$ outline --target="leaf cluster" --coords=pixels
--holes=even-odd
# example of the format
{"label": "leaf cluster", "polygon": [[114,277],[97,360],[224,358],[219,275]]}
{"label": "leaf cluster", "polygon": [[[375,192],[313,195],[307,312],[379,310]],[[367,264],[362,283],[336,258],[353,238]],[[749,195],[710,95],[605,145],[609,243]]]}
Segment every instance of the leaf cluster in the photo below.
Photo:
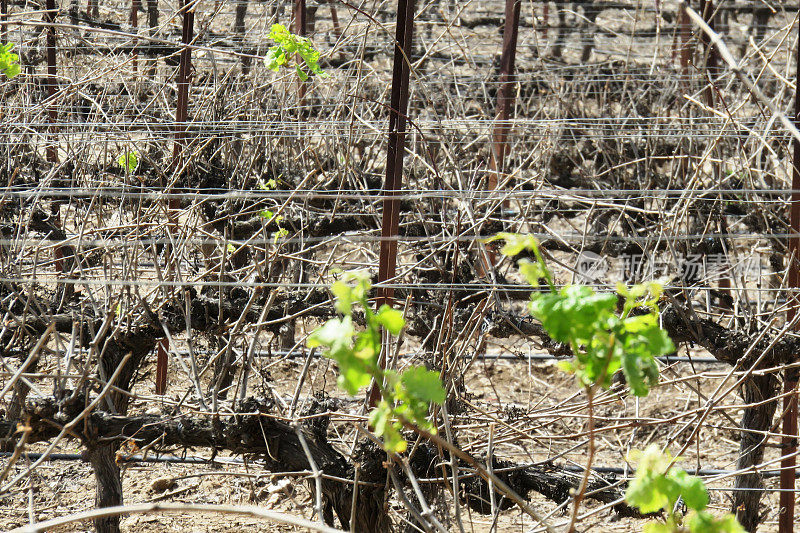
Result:
{"label": "leaf cluster", "polygon": [[[675,348],[671,340],[658,324],[658,300],[661,294],[661,286],[655,283],[640,284],[630,288],[618,284],[617,293],[599,293],[587,286],[567,286],[557,289],[534,237],[501,232],[488,241],[504,240],[501,252],[507,256],[515,256],[526,250],[533,253],[534,260],[522,259],[518,262],[521,273],[532,286],[546,285],[546,290],[533,294],[529,306],[532,315],[540,321],[547,332],[556,341],[569,344],[575,357],[561,367],[575,374],[583,386],[590,390],[596,386],[609,387],[612,375],[621,368],[635,396],[646,396],[652,386],[657,384],[659,375],[655,357],[672,352]],[[706,510],[709,502],[708,490],[702,480],[679,469],[670,469],[673,459],[668,452],[662,452],[654,444],[642,452],[633,450],[631,459],[640,461],[635,476],[626,493],[626,500],[644,513],[665,512],[666,521],[646,524],[644,533],[745,533],[733,514],[716,517]],[[685,516],[676,510],[679,501],[683,501],[690,512]]]}
{"label": "leaf cluster", "polygon": [[125,171],[129,173],[133,173],[137,169],[139,164],[139,160],[138,153],[134,151],[130,152],[125,152],[124,154],[120,155],[117,161],[118,165]]}
{"label": "leaf cluster", "polygon": [[[661,294],[661,287],[655,283],[637,285],[629,289],[623,285],[618,286],[616,294],[596,292],[592,287],[574,285],[556,288],[534,237],[507,233],[500,233],[489,240],[505,240],[500,252],[507,256],[514,256],[525,250],[532,252],[536,260],[521,259],[518,263],[521,273],[531,285],[539,286],[542,279],[546,282],[547,290],[533,293],[529,306],[531,314],[542,323],[543,327],[554,340],[569,345],[574,355],[573,359],[559,365],[565,370],[575,374],[581,384],[586,387],[597,385],[608,389],[615,371],[622,370],[633,393],[638,396],[646,396],[658,380],[658,369],[655,357],[673,352],[675,348],[667,333],[659,327],[657,302]],[[620,296],[624,301],[621,312],[616,312]]]}
{"label": "leaf cluster", "polygon": [[290,58],[295,57],[295,68],[297,75],[302,81],[306,81],[312,73],[321,77],[327,77],[318,64],[320,53],[307,38],[291,33],[286,27],[280,24],[273,24],[269,36],[277,45],[270,48],[265,59],[267,68],[277,72],[284,66],[288,66]]}
{"label": "leaf cluster", "polygon": [[264,218],[267,223],[274,220],[275,224],[278,226],[278,230],[275,234],[273,238],[273,243],[277,243],[277,241],[287,236],[289,232],[286,228],[279,225],[283,219],[283,215],[278,215],[276,216],[274,212],[270,210],[263,210],[258,213],[261,218]]}
{"label": "leaf cluster", "polygon": [[[404,423],[410,423],[435,434],[436,427],[427,419],[430,403],[442,404],[445,399],[445,392],[437,373],[420,366],[413,366],[400,373],[393,370],[383,370],[379,364],[382,329],[393,335],[398,335],[406,323],[401,313],[385,304],[373,313],[367,300],[371,285],[367,274],[363,272],[348,272],[330,287],[336,299],[335,305],[342,317],[329,320],[310,335],[306,345],[310,347],[325,347],[325,355],[335,360],[339,368],[338,385],[351,395],[357,394],[360,389],[368,386],[374,378],[382,393],[382,399],[369,416],[370,424],[377,435],[383,438],[385,449],[397,453],[405,451],[407,444],[401,433]],[[366,328],[357,332],[353,320],[353,312],[360,307],[363,311]]]}
{"label": "leaf cluster", "polygon": [[18,62],[19,58],[18,54],[12,52],[14,45],[13,43],[6,43],[4,44],[0,44],[0,71],[9,79],[14,77],[20,73],[21,68]]}
{"label": "leaf cluster", "polygon": [[[668,452],[663,452],[653,443],[645,451],[633,450],[630,455],[630,459],[638,462],[635,478],[630,484],[625,495],[627,501],[644,513],[652,513],[663,511],[666,517],[665,522],[652,522],[645,526],[644,533],[745,533],[744,529],[731,513],[716,517],[706,510],[709,502],[708,491],[700,477],[690,475],[683,470],[669,467],[674,460]],[[679,501],[683,501],[689,513],[684,515],[676,510]]]}

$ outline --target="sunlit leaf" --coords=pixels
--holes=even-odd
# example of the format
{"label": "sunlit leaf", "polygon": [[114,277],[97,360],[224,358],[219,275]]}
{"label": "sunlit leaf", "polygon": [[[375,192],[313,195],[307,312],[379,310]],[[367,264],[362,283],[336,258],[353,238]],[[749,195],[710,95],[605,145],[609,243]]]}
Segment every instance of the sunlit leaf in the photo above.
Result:
{"label": "sunlit leaf", "polygon": [[428,370],[423,366],[418,366],[407,369],[401,376],[401,380],[410,395],[425,402],[432,402],[437,404],[441,404],[445,401],[446,394],[441,382],[438,372]]}
{"label": "sunlit leaf", "polygon": [[698,477],[690,475],[682,470],[675,470],[670,472],[670,478],[674,480],[679,484],[681,496],[689,509],[700,511],[704,510],[708,506],[709,500],[708,492],[702,480]]}
{"label": "sunlit leaf", "polygon": [[137,168],[139,163],[138,154],[135,152],[127,152],[121,155],[120,155],[117,161],[118,165],[124,170],[129,173],[133,173]]}
{"label": "sunlit leaf", "polygon": [[383,304],[377,313],[376,317],[379,322],[387,331],[393,335],[398,335],[404,326],[405,325],[405,321],[401,312],[392,308],[385,304]]}

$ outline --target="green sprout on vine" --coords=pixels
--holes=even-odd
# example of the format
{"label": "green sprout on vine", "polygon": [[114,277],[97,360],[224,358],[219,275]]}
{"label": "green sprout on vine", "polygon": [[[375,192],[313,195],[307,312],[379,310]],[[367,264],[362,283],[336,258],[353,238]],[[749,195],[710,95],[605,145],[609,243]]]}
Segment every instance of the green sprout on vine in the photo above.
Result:
{"label": "green sprout on vine", "polygon": [[[330,287],[336,298],[336,307],[342,317],[329,320],[309,336],[307,343],[309,347],[324,347],[326,356],[336,361],[339,368],[338,385],[350,395],[354,395],[375,380],[381,392],[382,399],[369,415],[369,422],[375,434],[383,439],[385,450],[400,454],[407,449],[407,443],[401,432],[404,426],[411,425],[435,434],[437,428],[428,418],[430,404],[442,404],[445,399],[445,392],[437,372],[428,370],[423,366],[413,366],[402,372],[380,368],[381,329],[397,337],[405,325],[402,313],[384,304],[374,313],[369,306],[368,297],[371,286],[367,273],[361,272],[348,272]],[[357,331],[354,323],[353,314],[357,307],[362,308],[366,325],[364,330]]]}
{"label": "green sprout on vine", "polygon": [[265,60],[267,68],[276,72],[282,67],[288,65],[291,57],[295,57],[295,68],[297,75],[302,81],[306,81],[312,73],[321,77],[327,77],[318,64],[320,53],[309,39],[292,33],[284,26],[280,24],[274,24],[271,28],[269,37],[277,44],[269,49]]}
{"label": "green sprout on vine", "polygon": [[278,240],[285,238],[289,234],[288,230],[280,225],[280,224],[283,219],[283,215],[278,215],[276,216],[274,212],[270,210],[263,210],[258,213],[260,217],[265,219],[266,223],[273,221],[277,225],[278,229],[273,238],[273,244],[277,243]]}
{"label": "green sprout on vine", "polygon": [[[521,274],[531,286],[540,287],[544,281],[545,291],[532,294],[529,304],[530,313],[538,320],[551,338],[569,346],[573,354],[573,360],[561,362],[561,368],[574,374],[586,391],[589,399],[589,422],[590,452],[586,472],[590,471],[593,452],[592,398],[596,387],[609,388],[613,374],[621,369],[633,393],[638,396],[648,396],[651,387],[657,385],[659,374],[656,357],[673,352],[676,348],[667,334],[658,324],[658,303],[663,287],[656,283],[639,284],[630,288],[618,284],[616,293],[599,293],[587,286],[567,286],[557,289],[552,274],[545,263],[535,237],[501,232],[487,241],[504,240],[501,254],[512,257],[526,251],[532,253],[533,259],[519,259],[518,264]],[[709,501],[708,490],[701,479],[676,468],[670,468],[673,459],[668,452],[662,452],[653,444],[643,452],[632,450],[631,459],[639,462],[635,477],[626,491],[626,501],[644,513],[664,512],[665,521],[645,524],[644,533],[741,533],[745,531],[730,512],[718,518],[706,511]],[[577,517],[577,508],[586,488],[588,479],[585,475],[575,499],[572,525]],[[685,516],[676,510],[679,499],[683,501],[690,512]],[[624,302],[618,312],[620,299]]]}
{"label": "green sprout on vine", "polygon": [[18,54],[12,52],[14,45],[13,43],[7,43],[5,44],[0,44],[0,71],[9,79],[14,77],[20,73],[21,68],[18,62],[19,58]]}
{"label": "green sprout on vine", "polygon": [[[609,388],[614,374],[621,369],[635,396],[646,396],[652,386],[657,385],[659,373],[655,358],[673,352],[675,348],[667,333],[659,327],[657,302],[661,294],[661,286],[656,283],[647,283],[628,288],[620,284],[616,292],[600,293],[587,286],[573,285],[556,288],[534,237],[507,233],[501,233],[488,240],[505,240],[505,245],[500,249],[503,255],[513,257],[525,250],[532,252],[535,260],[521,259],[518,263],[521,275],[533,286],[538,286],[541,279],[545,280],[547,288],[544,292],[533,293],[529,305],[532,316],[539,320],[551,338],[570,347],[574,356],[571,361],[562,361],[559,366],[564,370],[574,374],[582,386]],[[617,313],[618,297],[625,299],[622,311]]]}
{"label": "green sprout on vine", "polygon": [[276,189],[277,185],[277,181],[273,178],[271,179],[270,179],[265,182],[260,179],[258,181],[258,185],[259,189],[264,190],[272,190]]}
{"label": "green sprout on vine", "polygon": [[129,173],[133,173],[138,167],[139,163],[139,158],[137,152],[133,151],[134,152],[125,152],[124,154],[120,155],[117,161],[118,165],[124,170]]}
{"label": "green sprout on vine", "polygon": [[[652,522],[645,525],[644,533],[745,533],[745,529],[740,525],[733,514],[728,513],[718,518],[706,510],[709,502],[709,494],[704,482],[698,477],[690,475],[681,469],[669,468],[674,460],[668,452],[663,452],[653,443],[645,451],[632,450],[628,459],[638,463],[635,477],[628,487],[625,497],[627,502],[636,507],[643,513],[664,512],[664,522]],[[677,509],[678,500],[682,500],[689,512],[685,515]]]}

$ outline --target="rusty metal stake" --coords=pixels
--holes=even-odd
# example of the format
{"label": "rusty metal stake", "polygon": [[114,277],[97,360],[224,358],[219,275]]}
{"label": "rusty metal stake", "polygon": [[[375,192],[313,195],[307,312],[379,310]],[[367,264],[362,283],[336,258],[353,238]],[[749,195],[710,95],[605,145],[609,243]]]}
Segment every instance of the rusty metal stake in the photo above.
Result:
{"label": "rusty metal stake", "polygon": [[[397,239],[399,227],[399,212],[400,202],[397,196],[401,192],[406,130],[406,124],[409,96],[409,86],[410,72],[409,55],[412,49],[415,0],[398,0],[391,99],[388,134],[386,173],[383,194],[383,210],[378,281],[383,284],[394,278],[396,271],[396,263],[398,246]],[[377,289],[377,308],[384,304],[393,305],[394,288],[382,286]],[[375,407],[380,397],[379,386],[374,383],[369,396],[369,404]],[[386,354],[382,354],[379,364],[383,367]]]}
{"label": "rusty metal stake", "polygon": [[[307,17],[306,0],[295,0],[293,6],[294,34],[301,36],[307,36]],[[303,105],[307,88],[306,83],[301,80],[300,79],[298,87],[298,104],[301,108]]]}
{"label": "rusty metal stake", "polygon": [[687,92],[690,90],[691,86],[689,79],[689,65],[691,61],[692,51],[690,47],[691,33],[691,25],[689,17],[685,10],[681,10],[680,17],[680,49],[679,53],[680,61],[680,70]]}
{"label": "rusty metal stake", "polygon": [[156,395],[161,395],[166,394],[168,364],[168,343],[167,339],[161,339],[157,345],[157,360],[155,384],[155,391]]}
{"label": "rusty metal stake", "polygon": [[179,169],[182,163],[181,156],[186,142],[186,123],[188,115],[188,104],[189,82],[191,71],[191,50],[190,46],[193,38],[194,2],[187,3],[183,0],[179,0],[180,10],[183,15],[182,40],[183,47],[181,51],[179,69],[177,79],[177,87],[178,91],[176,112],[175,139],[173,157],[174,168]]}
{"label": "rusty metal stake", "polygon": [[[798,373],[796,369],[786,369],[783,375],[783,410],[781,448],[782,455],[779,485],[780,491],[779,500],[778,533],[789,533],[793,531],[795,504],[795,481],[798,426],[798,407],[796,391],[798,380]],[[789,263],[788,283],[790,292],[790,304],[787,310],[787,323],[794,320],[800,307],[800,299],[797,292],[800,285],[800,191],[800,142],[793,138],[793,172],[790,214]],[[795,109],[794,124],[800,126],[800,86],[796,85],[795,96]],[[800,47],[798,47],[796,65],[800,68]],[[797,71],[796,83],[800,83],[800,71]]]}
{"label": "rusty metal stake", "polygon": [[[500,175],[504,170],[505,157],[509,153],[508,140],[511,128],[508,122],[511,115],[515,100],[515,60],[520,18],[521,0],[506,0],[505,7],[505,20],[503,34],[503,46],[501,59],[499,83],[493,140],[487,188],[492,191],[497,189]],[[496,254],[491,250],[487,250],[485,256],[490,264],[486,265],[479,263],[480,273],[484,277],[496,262]],[[503,200],[502,208],[508,207],[508,200]]]}
{"label": "rusty metal stake", "polygon": [[[716,47],[712,44],[710,39],[706,33],[702,31],[701,38],[704,47],[705,57],[705,70],[711,80],[715,79],[718,73],[719,57],[719,53]],[[714,11],[713,0],[701,0],[701,10],[703,18],[711,29],[715,29],[715,15]],[[706,102],[710,107],[714,107],[714,88],[710,83],[705,90],[705,96]]]}
{"label": "rusty metal stake", "polygon": [[[172,167],[174,172],[181,170],[185,163],[183,156],[186,143],[186,123],[188,119],[188,107],[189,85],[191,70],[191,50],[190,46],[193,38],[194,2],[186,2],[179,0],[179,10],[183,15],[182,41],[183,47],[181,51],[177,83],[178,90],[175,120],[175,134]],[[157,394],[164,394],[167,388],[168,346],[168,339],[162,339],[157,346],[157,358],[155,390]],[[180,201],[173,197],[168,200],[167,215],[168,221],[167,230],[174,235],[177,231],[177,214],[180,208]],[[168,256],[167,251],[164,256]]]}
{"label": "rusty metal stake", "polygon": [[48,108],[48,113],[51,123],[49,127],[51,135],[47,148],[47,160],[51,163],[57,163],[58,159],[55,135],[57,128],[56,123],[58,115],[54,100],[57,89],[56,41],[54,21],[55,22],[56,7],[55,0],[46,0],[46,10],[44,15],[46,28],[46,51],[47,73],[45,81],[49,103]]}
{"label": "rusty metal stake", "polygon": [[[132,33],[138,33],[138,12],[140,4],[140,0],[131,0],[131,6],[130,21],[132,29]],[[136,50],[138,43],[138,39],[134,38],[133,41],[133,55],[132,59],[134,72],[138,72],[138,53]]]}
{"label": "rusty metal stake", "polygon": [[0,42],[4,43],[7,42],[7,15],[8,11],[7,0],[0,0]]}
{"label": "rusty metal stake", "polygon": [[520,16],[521,0],[506,0],[505,9],[505,22],[503,36],[503,47],[501,59],[499,86],[497,101],[497,110],[493,138],[493,149],[490,163],[492,172],[489,177],[489,189],[493,190],[497,188],[499,180],[499,175],[503,170],[506,155],[509,153],[508,140],[510,129],[508,122],[515,100],[515,60]]}
{"label": "rusty metal stake", "polygon": [[293,10],[294,32],[296,35],[305,36],[307,32],[307,19],[306,0],[295,0],[293,6]]}
{"label": "rusty metal stake", "polygon": [[338,39],[341,38],[341,29],[336,8],[332,1],[330,4],[330,11],[332,20],[334,36]]}

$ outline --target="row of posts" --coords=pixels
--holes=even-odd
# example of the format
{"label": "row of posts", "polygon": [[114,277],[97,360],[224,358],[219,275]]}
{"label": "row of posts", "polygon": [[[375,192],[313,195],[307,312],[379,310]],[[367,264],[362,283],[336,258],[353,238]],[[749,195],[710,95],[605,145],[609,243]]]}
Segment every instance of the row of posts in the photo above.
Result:
{"label": "row of posts", "polygon": [[[402,179],[409,96],[410,70],[409,60],[413,44],[415,0],[398,0],[388,137],[379,266],[377,305],[393,304],[394,292],[391,283],[396,274],[400,203],[398,197],[404,187]],[[515,59],[520,17],[521,0],[505,0],[505,18],[498,93],[487,186],[491,190],[498,189],[508,153],[516,86]],[[781,450],[779,533],[793,532],[797,438],[797,389],[798,376],[796,370],[786,370],[784,374],[784,408]],[[175,171],[183,170],[189,161],[182,161],[186,143],[194,16],[197,0],[179,0],[179,11],[182,17],[182,46],[177,80],[178,94],[175,116],[174,145],[172,167]],[[791,290],[791,301],[787,313],[787,322],[792,323],[800,306],[797,290],[800,286],[800,142],[793,139],[793,175],[790,216],[791,233],[788,242],[790,255],[788,283]],[[56,103],[57,81],[55,18],[57,11],[55,0],[47,0],[44,21],[46,26],[47,100],[50,139],[46,151],[47,160],[54,164],[58,163],[56,136],[58,115]],[[168,346],[166,340],[158,345],[156,380],[156,394],[166,393]],[[299,35],[307,35],[308,24],[306,0],[295,0],[293,7],[293,32]],[[691,33],[688,21],[681,13],[682,69],[688,73],[688,41]],[[180,203],[176,198],[168,201],[169,229],[175,232]],[[0,0],[0,33],[4,43],[7,39],[7,0]],[[709,24],[713,24],[713,0],[702,0],[701,11]],[[702,39],[707,51],[707,66],[716,70],[716,54],[707,39]],[[132,0],[130,24],[135,28],[138,24],[137,13],[140,0]],[[800,128],[800,92],[795,92],[795,122]],[[376,386],[370,390],[370,402],[373,406],[380,397]],[[336,11],[332,4],[331,11],[336,35],[340,32]],[[707,104],[713,106],[713,87],[709,86],[706,93]],[[237,31],[243,24],[243,17],[237,8]],[[487,271],[493,268],[493,257],[487,253]],[[90,0],[90,12],[97,9],[95,0]],[[60,249],[56,249],[56,262],[61,264]],[[301,99],[306,87],[301,85]],[[800,321],[793,329],[800,330]],[[797,59],[800,65],[800,46]]]}

